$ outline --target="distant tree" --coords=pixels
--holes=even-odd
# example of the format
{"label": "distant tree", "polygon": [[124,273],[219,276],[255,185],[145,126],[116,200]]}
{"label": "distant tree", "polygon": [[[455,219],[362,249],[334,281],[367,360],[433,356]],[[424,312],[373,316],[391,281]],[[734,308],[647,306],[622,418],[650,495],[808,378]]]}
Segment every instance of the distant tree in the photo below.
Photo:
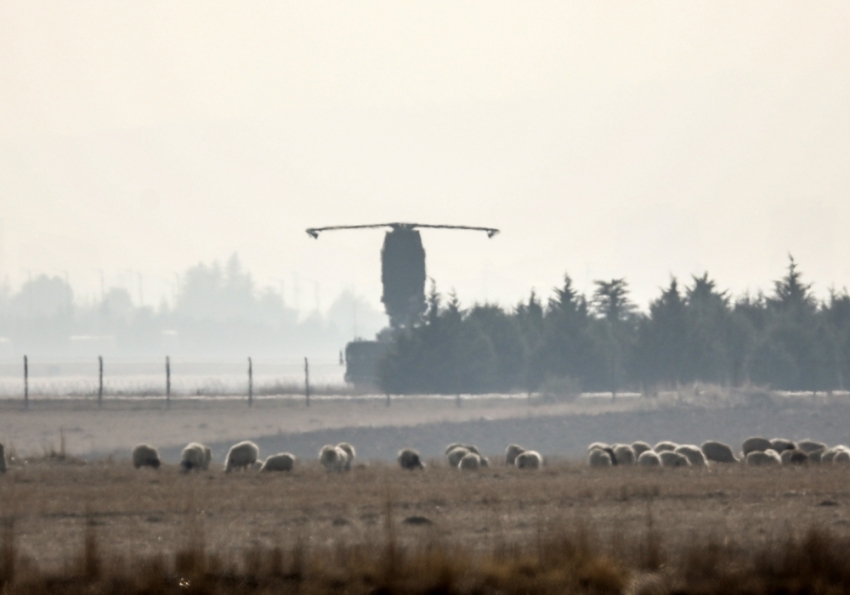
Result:
{"label": "distant tree", "polygon": [[549,299],[539,345],[534,355],[534,377],[538,379],[568,377],[578,380],[588,387],[593,385],[599,368],[599,354],[589,334],[591,319],[586,299],[574,288],[570,276],[565,274],[563,286],[555,288],[553,297]]}
{"label": "distant tree", "polygon": [[811,293],[811,285],[802,283],[802,277],[793,258],[789,256],[789,265],[785,276],[774,283],[774,293],[765,300],[764,325],[754,349],[750,369],[754,381],[770,384],[777,388],[792,390],[812,390],[826,388],[832,375],[832,359],[826,339],[827,334],[823,328],[823,317],[819,315],[817,302]]}
{"label": "distant tree", "polygon": [[624,279],[614,279],[610,281],[594,281],[596,288],[593,295],[592,304],[598,320],[596,335],[606,356],[609,388],[614,399],[619,388],[624,381],[628,363],[627,357],[633,353],[632,348],[639,317],[635,316],[636,307],[628,298],[628,286]]}
{"label": "distant tree", "polygon": [[73,315],[73,291],[69,284],[63,279],[57,276],[41,275],[24,283],[20,290],[11,300],[10,309],[15,316],[27,318],[59,318],[70,319]]}
{"label": "distant tree", "polygon": [[705,273],[699,277],[694,276],[692,285],[686,289],[686,300],[687,328],[686,345],[683,353],[684,361],[684,379],[709,382],[726,383],[733,374],[733,364],[730,354],[731,310],[727,293],[716,290],[716,283]]}
{"label": "distant tree", "polygon": [[827,330],[826,337],[828,344],[828,350],[831,356],[830,361],[833,373],[832,385],[840,390],[844,390],[850,377],[850,297],[846,290],[839,292],[832,289],[827,303],[823,308],[824,323]]}
{"label": "distant tree", "polygon": [[673,382],[681,382],[687,380],[688,366],[686,353],[688,338],[688,314],[685,301],[679,289],[675,276],[667,288],[663,290],[661,296],[650,303],[649,316],[642,319],[639,324],[637,344],[635,351],[636,374],[644,383]]}
{"label": "distant tree", "polygon": [[489,338],[481,329],[478,320],[470,318],[461,308],[456,296],[452,295],[446,306],[442,306],[440,296],[433,287],[427,299],[428,306],[423,323],[398,332],[394,343],[380,363],[378,373],[380,388],[388,393],[399,394],[412,393],[425,394],[429,393],[448,394],[491,392],[497,385],[497,355]]}
{"label": "distant tree", "polygon": [[497,305],[486,304],[473,307],[468,315],[468,322],[477,326],[488,339],[493,349],[496,363],[496,375],[494,387],[498,390],[507,392],[526,387],[527,381],[526,373],[529,363],[529,356],[528,347],[523,336],[516,318],[510,315]]}

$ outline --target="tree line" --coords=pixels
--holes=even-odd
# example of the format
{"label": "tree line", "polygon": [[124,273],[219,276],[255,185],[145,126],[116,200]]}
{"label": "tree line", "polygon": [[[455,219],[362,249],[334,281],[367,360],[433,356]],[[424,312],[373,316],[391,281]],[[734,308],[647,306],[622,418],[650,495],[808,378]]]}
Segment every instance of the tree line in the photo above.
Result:
{"label": "tree line", "polygon": [[305,317],[284,302],[282,291],[259,287],[235,253],[225,262],[199,263],[186,269],[179,277],[172,304],[163,301],[156,307],[135,303],[128,289],[121,287],[105,287],[99,299],[87,302],[77,300],[67,280],[57,276],[37,275],[13,292],[7,284],[0,283],[0,358],[30,354],[57,356],[160,356],[164,354],[198,356],[227,356],[264,355],[302,357],[306,354],[324,353],[332,359],[352,333],[351,317],[355,314],[359,332],[372,334],[386,324],[386,318],[351,291],[343,291],[324,314],[314,311]]}
{"label": "tree line", "polygon": [[817,300],[792,257],[784,277],[774,282],[770,294],[746,295],[734,299],[706,274],[695,276],[683,286],[674,277],[642,313],[631,300],[625,279],[597,280],[590,298],[578,292],[568,274],[545,303],[534,293],[511,309],[485,303],[464,310],[454,294],[445,299],[432,286],[423,320],[398,334],[379,364],[378,385],[388,393],[440,393],[444,394],[537,391],[551,383],[577,387],[586,391],[650,391],[697,381],[733,386],[748,382],[783,390],[843,390],[850,375],[850,295],[832,290],[826,300]]}

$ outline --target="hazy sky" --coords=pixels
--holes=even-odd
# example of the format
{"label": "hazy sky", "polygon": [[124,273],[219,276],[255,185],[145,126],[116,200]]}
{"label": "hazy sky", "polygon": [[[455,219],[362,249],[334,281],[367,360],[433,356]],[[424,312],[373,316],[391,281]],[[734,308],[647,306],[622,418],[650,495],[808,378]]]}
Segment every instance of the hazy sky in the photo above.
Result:
{"label": "hazy sky", "polygon": [[534,287],[546,295],[567,271],[584,291],[598,278],[626,277],[642,307],[673,274],[683,279],[706,270],[733,293],[770,288],[792,253],[820,294],[850,282],[850,2],[333,2],[27,2],[0,2],[0,275],[15,287],[37,273],[67,275],[79,297],[100,295],[100,274],[138,294],[138,274],[142,275],[145,302],[155,305],[174,290],[175,275],[194,263],[239,255],[261,285],[284,287],[287,300],[312,309],[318,285],[323,309],[343,287],[354,287],[379,307],[381,231],[336,232],[312,241],[303,231],[308,226],[398,221],[495,226],[503,232],[491,240],[472,232],[424,231],[429,273],[443,290],[455,289],[465,303],[485,299],[513,303]]}

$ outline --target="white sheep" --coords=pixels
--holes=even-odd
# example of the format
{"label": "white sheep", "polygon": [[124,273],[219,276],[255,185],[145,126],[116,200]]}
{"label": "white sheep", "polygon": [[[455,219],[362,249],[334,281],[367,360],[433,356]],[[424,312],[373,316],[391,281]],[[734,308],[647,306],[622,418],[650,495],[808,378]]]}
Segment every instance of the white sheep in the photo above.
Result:
{"label": "white sheep", "polygon": [[836,464],[841,463],[850,463],[850,450],[846,449],[840,449],[835,455],[831,461]]}
{"label": "white sheep", "polygon": [[751,452],[757,451],[764,452],[773,448],[769,440],[765,438],[756,436],[757,437],[750,437],[745,440],[742,445],[742,452],[745,457]]}
{"label": "white sheep", "polygon": [[7,469],[5,457],[4,447],[2,443],[0,443],[0,473],[4,473],[8,470]]}
{"label": "white sheep", "polygon": [[467,452],[467,454],[462,458],[458,464],[458,468],[462,471],[469,470],[478,470],[482,465],[482,458],[478,454],[471,452]]}
{"label": "white sheep", "polygon": [[641,453],[637,461],[639,466],[650,467],[656,467],[662,465],[661,459],[658,454],[654,450],[649,450]]}
{"label": "white sheep", "polygon": [[525,450],[522,446],[515,444],[511,444],[506,448],[505,455],[505,461],[507,466],[513,466],[518,455],[522,454]]}
{"label": "white sheep", "polygon": [[809,453],[820,450],[826,450],[827,446],[826,444],[808,439],[803,439],[797,443],[797,448],[807,453]]}
{"label": "white sheep", "polygon": [[634,464],[637,458],[634,451],[630,445],[624,444],[615,444],[612,448],[614,455],[614,463],[618,465],[623,465],[630,466]]}
{"label": "white sheep", "polygon": [[192,442],[185,447],[181,454],[181,467],[185,473],[192,470],[207,470],[211,461],[211,452],[210,448],[202,444],[196,442]]}
{"label": "white sheep", "polygon": [[631,444],[632,450],[634,450],[635,456],[639,458],[642,453],[648,451],[653,450],[652,446],[645,442],[641,441],[636,441]]}
{"label": "white sheep", "polygon": [[466,445],[461,445],[469,451],[480,456],[483,456],[479,450],[475,445],[471,445],[465,444]]}
{"label": "white sheep", "polygon": [[340,448],[333,445],[324,445],[319,452],[319,460],[322,465],[328,472],[335,471],[340,472],[345,470],[345,466],[348,459],[348,454]]}
{"label": "white sheep", "polygon": [[593,448],[588,454],[588,462],[591,467],[609,467],[613,465],[612,459],[609,453],[605,450],[598,448]]}
{"label": "white sheep", "polygon": [[131,453],[133,464],[136,469],[147,466],[157,469],[161,466],[161,460],[158,452],[156,448],[147,444],[139,444],[134,447]]}
{"label": "white sheep", "polygon": [[782,452],[786,450],[792,450],[796,449],[796,445],[793,441],[782,438],[774,438],[770,440],[771,449],[781,455]]}
{"label": "white sheep", "polygon": [[261,467],[259,472],[286,471],[292,471],[298,458],[290,453],[285,452],[272,455],[266,458]]}
{"label": "white sheep", "polygon": [[680,445],[672,452],[680,454],[686,457],[692,466],[697,467],[704,467],[708,466],[705,456],[701,448],[695,445]]}
{"label": "white sheep", "polygon": [[769,447],[767,450],[754,450],[748,453],[746,458],[747,464],[755,467],[759,467],[767,465],[782,465],[782,459],[776,451]]}
{"label": "white sheep", "polygon": [[595,442],[588,445],[587,450],[588,453],[594,449],[605,450],[611,447],[610,446],[610,445],[605,443],[599,442]]}
{"label": "white sheep", "polygon": [[447,456],[453,450],[458,447],[462,447],[463,445],[459,443],[451,443],[446,446],[444,453]]}
{"label": "white sheep", "polygon": [[720,463],[731,463],[738,462],[731,447],[724,443],[717,441],[710,440],[703,443],[700,448],[708,461]]}
{"label": "white sheep", "polygon": [[785,450],[779,454],[783,465],[784,464],[793,464],[800,465],[808,463],[809,459],[808,454],[801,450],[797,449],[791,449],[789,450]]}
{"label": "white sheep", "polygon": [[531,450],[527,450],[517,456],[515,462],[515,466],[519,469],[540,469],[543,465],[543,458],[538,452]]}
{"label": "white sheep", "polygon": [[763,466],[782,465],[782,460],[778,453],[770,448],[764,451],[752,451],[747,454],[746,459],[746,464],[749,466]]}
{"label": "white sheep", "polygon": [[461,459],[465,456],[471,452],[466,448],[462,446],[458,446],[447,454],[447,459],[451,467],[457,467]]}
{"label": "white sheep", "polygon": [[678,444],[670,441],[661,441],[656,444],[653,449],[656,453],[660,453],[666,451],[670,451],[670,452],[674,451]]}
{"label": "white sheep", "polygon": [[688,458],[682,454],[672,451],[662,451],[658,454],[663,467],[690,467],[691,464]]}
{"label": "white sheep", "polygon": [[398,462],[401,467],[408,470],[420,469],[424,469],[424,465],[421,461],[420,454],[415,450],[407,447],[400,450],[397,457]]}
{"label": "white sheep", "polygon": [[822,458],[822,462],[843,463],[850,462],[850,449],[844,445],[837,445],[829,449],[828,449]]}
{"label": "white sheep", "polygon": [[229,450],[226,457],[224,466],[225,472],[229,472],[235,469],[240,469],[244,470],[255,465],[258,461],[259,457],[259,447],[254,443],[250,441],[242,441],[232,446]]}
{"label": "white sheep", "polygon": [[356,451],[354,447],[350,444],[346,442],[338,443],[336,447],[342,449],[346,454],[346,461],[344,467],[346,471],[350,470],[351,466],[356,455]]}
{"label": "white sheep", "polygon": [[819,449],[808,452],[809,462],[818,464],[822,462],[822,455],[826,452],[827,448],[822,448],[824,449]]}

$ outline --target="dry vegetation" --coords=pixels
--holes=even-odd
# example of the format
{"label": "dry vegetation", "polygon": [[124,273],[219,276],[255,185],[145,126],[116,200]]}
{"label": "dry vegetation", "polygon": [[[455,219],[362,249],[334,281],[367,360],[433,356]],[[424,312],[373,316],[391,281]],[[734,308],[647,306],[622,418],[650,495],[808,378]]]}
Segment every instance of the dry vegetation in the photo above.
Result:
{"label": "dry vegetation", "polygon": [[4,593],[213,592],[454,592],[458,593],[593,592],[779,592],[785,588],[815,592],[850,590],[850,466],[767,469],[717,466],[709,470],[618,468],[600,471],[564,461],[551,461],[542,472],[528,472],[497,466],[479,473],[463,474],[434,461],[425,472],[407,472],[386,464],[363,465],[346,474],[327,474],[311,462],[288,474],[224,473],[219,471],[183,476],[174,468],[134,471],[127,461],[83,464],[56,457],[13,466],[0,480],[3,525],[0,560]]}

